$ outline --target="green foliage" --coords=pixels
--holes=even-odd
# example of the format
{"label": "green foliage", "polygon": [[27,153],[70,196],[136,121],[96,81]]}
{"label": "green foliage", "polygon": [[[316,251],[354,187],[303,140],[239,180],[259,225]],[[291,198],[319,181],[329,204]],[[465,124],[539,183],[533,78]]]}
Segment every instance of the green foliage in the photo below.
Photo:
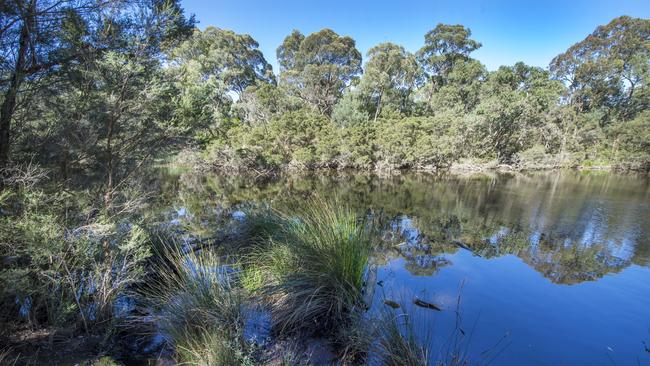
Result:
{"label": "green foliage", "polygon": [[331,115],[333,107],[339,100],[344,90],[357,76],[361,71],[361,55],[355,46],[355,42],[351,37],[341,36],[329,29],[324,29],[305,37],[298,31],[293,31],[283,42],[277,51],[278,59],[281,66],[280,81],[288,87],[290,92],[304,100],[313,108],[326,115]]}
{"label": "green foliage", "polygon": [[459,153],[458,147],[460,143],[453,130],[454,126],[448,115],[441,115],[437,117],[409,117],[397,120],[380,120],[377,135],[382,137],[377,142],[378,165],[389,168],[410,168],[421,169],[429,167],[439,168],[447,166]]}
{"label": "green foliage", "polygon": [[475,130],[477,134],[475,141],[476,156],[495,158],[502,162],[511,163],[514,154],[544,140],[544,133],[549,125],[553,126],[548,115],[558,103],[562,87],[559,83],[550,79],[548,73],[541,69],[528,66],[522,63],[518,63],[512,67],[503,66],[494,72],[490,73],[481,90],[482,98],[475,111]]}
{"label": "green foliage", "polygon": [[[168,153],[181,144],[203,146],[207,163],[216,169],[264,172],[285,169],[347,168],[364,169],[405,168],[442,169],[465,157],[516,164],[520,153],[539,145],[562,166],[577,166],[588,160],[617,165],[644,168],[644,154],[626,134],[645,117],[641,113],[649,104],[647,78],[646,21],[623,16],[600,28],[554,60],[549,71],[519,63],[488,73],[483,65],[469,56],[482,45],[471,38],[471,31],[463,26],[440,24],[425,35],[425,44],[415,56],[394,43],[382,43],[370,49],[362,75],[360,55],[353,40],[327,29],[306,36],[296,30],[286,37],[277,54],[281,68],[279,85],[252,37],[213,27],[187,34],[187,29],[180,27],[170,47],[162,47],[163,41],[145,52],[134,52],[142,41],[141,33],[117,34],[130,52],[113,48],[64,69],[65,84],[42,93],[44,101],[23,112],[24,128],[14,150],[22,160],[35,155],[40,164],[55,164],[64,180],[80,174],[105,184],[105,203],[109,205],[115,190],[122,185],[151,157]],[[184,24],[177,4],[153,17],[151,21]],[[76,32],[86,32],[82,20],[69,19],[72,40]],[[133,20],[136,15],[124,12],[117,15]],[[540,159],[528,159],[528,167]]]}
{"label": "green foliage", "polygon": [[[213,138],[208,160],[218,168],[241,170],[252,167],[257,171],[285,169],[345,168],[366,169],[439,169],[448,167],[462,158],[476,158],[531,169],[560,166],[585,166],[587,161],[644,169],[644,152],[631,152],[632,145],[624,135],[635,122],[624,120],[614,128],[605,129],[602,120],[630,114],[622,111],[628,105],[618,104],[619,114],[612,114],[612,108],[574,109],[575,104],[565,105],[565,93],[574,93],[575,85],[563,83],[557,67],[551,66],[551,72],[519,63],[488,73],[482,64],[469,55],[482,45],[472,39],[470,30],[462,26],[441,24],[425,35],[425,44],[415,57],[398,45],[384,43],[370,49],[362,78],[356,83],[358,62],[352,41],[329,30],[322,30],[307,37],[295,30],[277,50],[282,72],[279,87],[268,84],[249,87],[241,100],[221,108],[244,123],[239,125],[232,117],[226,125],[214,119],[213,125],[226,132],[223,138]],[[641,46],[635,41],[643,31],[642,22],[620,19],[621,27],[630,27],[630,31],[619,34],[598,30],[598,36],[609,43],[621,38],[637,51]],[[634,81],[627,79],[628,90],[640,104],[648,96],[641,70],[637,67]],[[588,57],[607,57],[601,51]],[[575,62],[593,62],[589,59],[571,59]],[[321,80],[322,75],[333,75],[327,80]],[[534,149],[544,149],[543,157]],[[610,46],[618,52],[624,52],[617,46]]]}
{"label": "green foliage", "polygon": [[534,146],[526,150],[517,153],[514,159],[521,168],[526,170],[535,169],[552,169],[560,166],[557,156],[547,153],[545,147],[541,145],[534,145]]}
{"label": "green foliage", "polygon": [[339,166],[343,168],[373,169],[376,161],[376,137],[377,125],[371,122],[367,122],[356,125],[345,128],[341,131],[340,150],[340,154],[338,158]]}
{"label": "green foliage", "polygon": [[629,122],[615,124],[608,129],[608,133],[613,141],[612,147],[615,151],[617,164],[631,168],[646,170],[650,167],[650,112],[645,111]]}
{"label": "green foliage", "polygon": [[275,79],[271,68],[258,48],[257,42],[248,35],[240,35],[230,31],[208,26],[204,31],[195,30],[194,34],[170,52],[170,66],[167,70],[178,94],[173,97],[172,119],[175,124],[196,132],[200,141],[224,137],[228,120],[232,116],[231,106],[233,102],[230,93],[235,93],[240,99],[248,88],[275,84]]}
{"label": "green foliage", "polygon": [[121,220],[115,221],[101,219],[76,227],[65,218],[67,210],[78,209],[68,203],[74,198],[66,194],[50,195],[38,190],[22,190],[16,192],[9,205],[3,204],[2,211],[10,213],[0,217],[0,256],[11,260],[0,269],[0,280],[3,284],[0,295],[3,308],[9,310],[11,318],[20,319],[35,325],[65,325],[69,327],[83,327],[87,332],[90,326],[101,326],[115,317],[115,302],[119,296],[124,295],[129,287],[140,280],[144,273],[143,265],[150,254],[148,250],[148,235],[142,227]]}
{"label": "green foliage", "polygon": [[[447,76],[447,81],[444,85],[440,86],[438,91],[429,96],[430,102],[430,106],[433,110],[456,109],[462,108],[458,114],[469,112],[475,108],[480,99],[480,94],[487,71],[483,65],[477,60],[470,59],[460,61],[454,64]],[[432,92],[425,87],[425,92]],[[428,88],[432,87],[431,83]]]}
{"label": "green foliage", "polygon": [[239,169],[243,167],[260,168],[274,168],[290,166],[294,168],[301,169],[325,166],[331,162],[337,153],[335,137],[337,133],[335,126],[328,119],[321,115],[305,109],[300,109],[274,118],[267,124],[252,127],[241,124],[229,131],[229,145],[216,143],[211,146],[212,152],[216,164],[225,169]]}
{"label": "green foliage", "polygon": [[289,111],[293,111],[298,110],[303,107],[302,103],[299,98],[292,97],[287,94],[286,90],[271,83],[259,83],[255,85],[248,87],[241,95],[237,103],[232,106],[234,114],[238,116],[243,122],[251,126],[255,126],[267,123],[273,118],[281,115]]}
{"label": "green foliage", "polygon": [[320,201],[314,200],[296,216],[284,216],[278,236],[267,244],[260,247],[254,262],[264,273],[267,283],[261,290],[263,294],[267,295],[272,304],[274,317],[281,331],[291,332],[302,329],[313,330],[330,330],[335,329],[349,321],[353,309],[363,306],[361,294],[372,241],[367,227],[352,210]]}
{"label": "green foliage", "polygon": [[568,84],[571,105],[580,112],[603,110],[601,124],[607,124],[619,119],[630,120],[638,113],[647,109],[649,104],[647,89],[650,78],[650,66],[648,62],[650,55],[650,45],[648,41],[650,34],[650,20],[622,16],[614,19],[606,25],[600,26],[588,37],[572,46],[565,52],[554,58],[550,65],[550,69],[557,78],[564,81]]}
{"label": "green foliage", "polygon": [[192,68],[197,70],[200,79],[204,80],[212,77],[222,81],[226,85],[227,89],[240,94],[249,86],[254,85],[258,82],[273,83],[274,79],[271,68],[258,48],[258,43],[248,35],[240,35],[228,30],[208,26],[204,31],[195,30],[192,36],[171,51],[171,61],[179,66]]}
{"label": "green foliage", "polygon": [[335,122],[338,126],[345,127],[355,126],[368,121],[369,117],[366,106],[362,99],[362,95],[360,93],[348,92],[343,97],[335,106],[332,113],[332,121]]}

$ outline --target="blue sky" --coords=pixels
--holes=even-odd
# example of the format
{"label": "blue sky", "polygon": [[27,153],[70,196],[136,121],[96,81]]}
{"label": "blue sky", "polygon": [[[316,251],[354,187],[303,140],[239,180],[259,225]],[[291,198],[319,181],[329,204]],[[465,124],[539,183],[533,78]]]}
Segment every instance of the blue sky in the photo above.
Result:
{"label": "blue sky", "polygon": [[278,72],[275,50],[292,29],[298,29],[307,34],[327,27],[342,35],[348,35],[356,40],[358,49],[365,55],[367,50],[378,43],[390,41],[400,44],[413,53],[422,46],[424,34],[438,23],[461,24],[471,29],[474,38],[483,44],[482,48],[472,54],[491,70],[520,61],[537,66],[546,67],[552,58],[589,34],[599,25],[605,24],[615,17],[623,15],[650,19],[650,0],[566,0],[562,1],[468,0],[441,1],[381,0],[372,1],[332,0],[319,2],[307,0],[299,1],[265,1],[181,0],[186,12],[195,14],[201,29],[211,25],[249,34],[258,41],[267,60],[273,65],[274,71]]}

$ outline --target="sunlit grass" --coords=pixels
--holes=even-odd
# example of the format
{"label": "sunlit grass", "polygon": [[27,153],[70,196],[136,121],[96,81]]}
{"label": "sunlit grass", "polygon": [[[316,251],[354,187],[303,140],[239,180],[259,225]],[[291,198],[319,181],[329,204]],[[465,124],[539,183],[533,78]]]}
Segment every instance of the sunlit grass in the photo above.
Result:
{"label": "sunlit grass", "polygon": [[176,357],[179,362],[184,365],[209,366],[222,365],[226,366],[245,365],[253,365],[252,361],[236,338],[233,338],[229,332],[207,324],[205,328],[186,329],[186,333],[176,343]]}
{"label": "sunlit grass", "polygon": [[281,219],[274,235],[270,236],[267,244],[259,246],[253,257],[253,265],[263,273],[266,283],[260,291],[270,300],[275,321],[281,332],[288,332],[302,329],[328,331],[333,330],[348,320],[353,310],[363,306],[361,297],[366,269],[372,244],[371,236],[364,220],[360,220],[356,213],[347,207],[313,199],[291,214],[278,214]]}

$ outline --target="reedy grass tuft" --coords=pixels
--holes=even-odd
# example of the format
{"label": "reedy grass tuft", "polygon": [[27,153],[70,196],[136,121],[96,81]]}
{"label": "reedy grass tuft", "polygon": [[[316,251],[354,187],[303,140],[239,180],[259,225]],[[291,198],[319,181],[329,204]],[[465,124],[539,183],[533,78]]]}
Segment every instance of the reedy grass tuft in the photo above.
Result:
{"label": "reedy grass tuft", "polygon": [[280,332],[289,332],[304,330],[330,332],[348,321],[354,309],[361,308],[365,273],[372,245],[371,235],[364,220],[360,220],[350,208],[314,198],[300,209],[291,214],[277,214],[281,219],[276,227],[277,232],[270,236],[266,245],[260,245],[253,255],[253,265],[263,273],[267,283],[260,290],[270,300],[274,319]]}
{"label": "reedy grass tuft", "polygon": [[411,320],[406,312],[402,311],[396,312],[386,311],[380,320],[378,332],[378,340],[377,345],[380,364],[387,366],[428,366],[430,361],[427,348],[421,344],[416,337]]}
{"label": "reedy grass tuft", "polygon": [[246,354],[242,344],[227,331],[224,331],[213,326],[206,326],[205,328],[199,329],[188,329],[183,338],[178,340],[176,346],[176,350],[177,360],[183,365],[210,366],[220,365],[227,366],[239,366],[252,365],[254,361]]}
{"label": "reedy grass tuft", "polygon": [[368,358],[373,346],[376,342],[380,321],[365,316],[357,311],[352,316],[348,324],[339,328],[334,340],[334,344],[339,354],[339,356],[343,364],[350,365],[367,364]]}
{"label": "reedy grass tuft", "polygon": [[220,365],[241,364],[231,360],[241,360],[244,353],[245,343],[242,338],[243,319],[242,310],[242,297],[237,289],[233,288],[230,271],[216,255],[206,251],[199,253],[190,252],[184,255],[177,250],[164,251],[165,260],[157,262],[154,266],[156,273],[156,279],[143,293],[144,302],[155,310],[156,314],[152,319],[158,326],[159,331],[175,348],[177,359],[181,364],[212,365]]}

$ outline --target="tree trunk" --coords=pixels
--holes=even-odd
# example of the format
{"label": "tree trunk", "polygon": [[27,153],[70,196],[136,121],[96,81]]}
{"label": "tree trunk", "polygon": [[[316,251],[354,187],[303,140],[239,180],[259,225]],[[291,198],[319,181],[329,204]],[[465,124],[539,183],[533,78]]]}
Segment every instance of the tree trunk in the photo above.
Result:
{"label": "tree trunk", "polygon": [[104,203],[107,208],[110,204],[112,199],[114,184],[113,180],[114,178],[114,158],[112,142],[115,119],[111,116],[108,127],[107,136],[107,148],[106,152],[107,166],[107,174],[106,189],[104,197]]}
{"label": "tree trunk", "polygon": [[381,105],[383,94],[383,87],[379,95],[375,113],[374,116],[374,122],[376,123],[378,116],[380,113]]}
{"label": "tree trunk", "polygon": [[26,58],[29,46],[29,34],[31,26],[33,22],[32,16],[35,5],[35,0],[32,0],[29,12],[23,24],[20,35],[18,51],[13,74],[11,78],[9,86],[5,94],[3,102],[0,108],[0,169],[6,168],[9,161],[10,135],[11,123],[16,106],[18,91],[24,79],[25,68],[26,64]]}

